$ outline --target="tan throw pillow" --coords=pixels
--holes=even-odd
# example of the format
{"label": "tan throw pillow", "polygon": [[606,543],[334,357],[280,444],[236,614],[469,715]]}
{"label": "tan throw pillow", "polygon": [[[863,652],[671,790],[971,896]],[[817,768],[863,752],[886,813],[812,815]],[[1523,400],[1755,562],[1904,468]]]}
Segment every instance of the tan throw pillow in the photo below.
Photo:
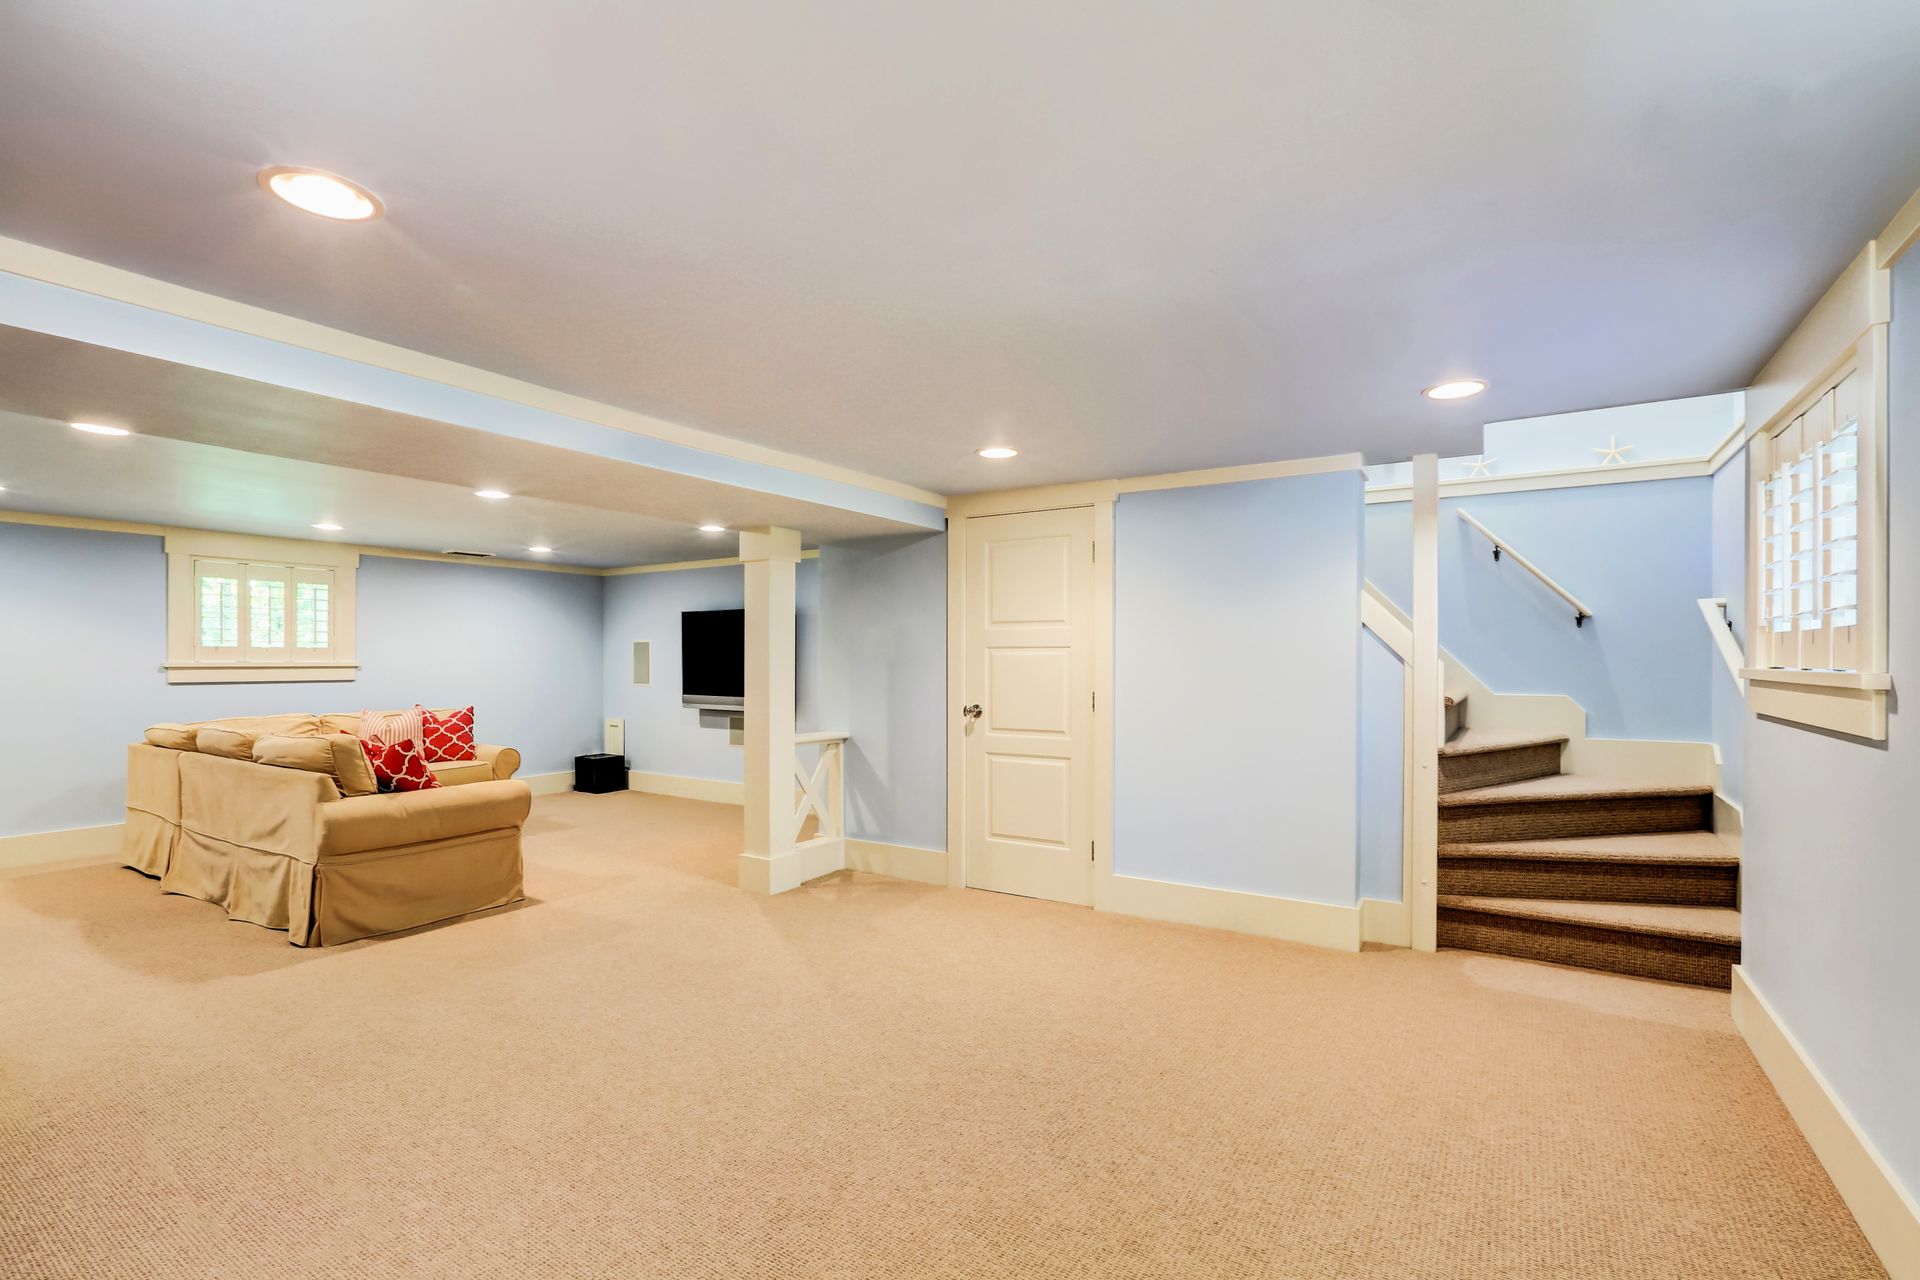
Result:
{"label": "tan throw pillow", "polygon": [[179,751],[191,751],[196,749],[195,730],[191,726],[175,723],[161,723],[146,728],[144,736],[147,743],[154,746]]}
{"label": "tan throw pillow", "polygon": [[334,757],[334,778],[344,796],[374,795],[378,790],[377,780],[362,743],[356,736],[346,733],[335,733],[324,739],[332,749]]}
{"label": "tan throw pillow", "polygon": [[195,730],[196,749],[201,753],[248,761],[253,759],[252,749],[256,740],[252,733],[234,729],[205,727]]}

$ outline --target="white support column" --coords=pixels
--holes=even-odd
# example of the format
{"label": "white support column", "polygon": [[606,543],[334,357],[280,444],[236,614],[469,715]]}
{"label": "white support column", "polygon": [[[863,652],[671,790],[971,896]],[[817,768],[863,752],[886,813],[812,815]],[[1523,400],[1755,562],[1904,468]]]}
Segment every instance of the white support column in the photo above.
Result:
{"label": "white support column", "polygon": [[739,552],[745,575],[744,786],[745,837],[739,864],[739,887],[758,893],[778,893],[801,883],[792,830],[795,810],[795,645],[796,567],[801,555],[800,535],[793,530],[774,527],[740,531]]}
{"label": "white support column", "polygon": [[1407,817],[1412,837],[1412,864],[1404,890],[1409,908],[1413,949],[1435,951],[1437,930],[1438,756],[1444,721],[1444,693],[1438,639],[1437,507],[1438,461],[1436,454],[1421,454],[1412,458],[1412,707],[1408,728],[1413,766],[1410,809]]}

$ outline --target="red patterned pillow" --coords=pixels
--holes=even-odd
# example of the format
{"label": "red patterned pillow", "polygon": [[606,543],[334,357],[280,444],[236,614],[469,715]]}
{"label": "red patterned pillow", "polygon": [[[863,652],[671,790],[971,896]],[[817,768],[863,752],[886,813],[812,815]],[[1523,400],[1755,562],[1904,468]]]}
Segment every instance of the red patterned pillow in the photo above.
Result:
{"label": "red patterned pillow", "polygon": [[381,792],[408,792],[438,788],[442,783],[428,768],[424,756],[410,739],[390,744],[363,737],[361,741]]}
{"label": "red patterned pillow", "polygon": [[464,709],[440,713],[422,706],[416,707],[422,718],[422,746],[428,763],[475,760],[474,707],[470,705]]}

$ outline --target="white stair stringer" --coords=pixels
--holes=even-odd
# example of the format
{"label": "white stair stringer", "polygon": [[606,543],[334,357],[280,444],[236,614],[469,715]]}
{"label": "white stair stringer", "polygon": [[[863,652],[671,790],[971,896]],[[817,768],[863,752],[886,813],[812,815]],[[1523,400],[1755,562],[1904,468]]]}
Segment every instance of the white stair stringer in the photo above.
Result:
{"label": "white stair stringer", "polygon": [[[1462,722],[1481,732],[1512,737],[1566,737],[1561,767],[1565,773],[1637,782],[1718,786],[1719,768],[1714,744],[1701,742],[1588,738],[1586,712],[1580,704],[1566,695],[1506,694],[1491,690],[1442,646],[1445,691],[1464,704]],[[1365,595],[1404,625],[1411,626],[1406,614],[1369,581],[1364,584]]]}

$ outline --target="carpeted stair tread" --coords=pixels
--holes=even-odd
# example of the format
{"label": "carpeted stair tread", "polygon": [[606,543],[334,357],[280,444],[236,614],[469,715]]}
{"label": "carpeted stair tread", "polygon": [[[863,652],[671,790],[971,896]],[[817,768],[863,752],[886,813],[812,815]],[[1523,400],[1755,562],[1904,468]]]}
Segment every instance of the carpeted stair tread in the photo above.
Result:
{"label": "carpeted stair tread", "polygon": [[1442,858],[1520,859],[1561,862],[1596,862],[1638,865],[1739,866],[1739,857],[1709,830],[1664,833],[1442,843],[1437,851]]}
{"label": "carpeted stair tread", "polygon": [[1665,937],[1734,945],[1740,942],[1740,912],[1732,909],[1651,904],[1473,897],[1441,894],[1436,901],[1440,908]]}
{"label": "carpeted stair tread", "polygon": [[1540,734],[1536,735],[1506,734],[1484,729],[1475,729],[1468,727],[1438,749],[1442,757],[1464,756],[1519,748],[1567,744],[1569,740],[1565,735]]}
{"label": "carpeted stair tread", "polygon": [[1441,794],[1438,805],[1443,808],[1471,805],[1507,804],[1530,804],[1559,799],[1576,800],[1711,796],[1712,788],[1707,785],[1671,785],[1561,774]]}

